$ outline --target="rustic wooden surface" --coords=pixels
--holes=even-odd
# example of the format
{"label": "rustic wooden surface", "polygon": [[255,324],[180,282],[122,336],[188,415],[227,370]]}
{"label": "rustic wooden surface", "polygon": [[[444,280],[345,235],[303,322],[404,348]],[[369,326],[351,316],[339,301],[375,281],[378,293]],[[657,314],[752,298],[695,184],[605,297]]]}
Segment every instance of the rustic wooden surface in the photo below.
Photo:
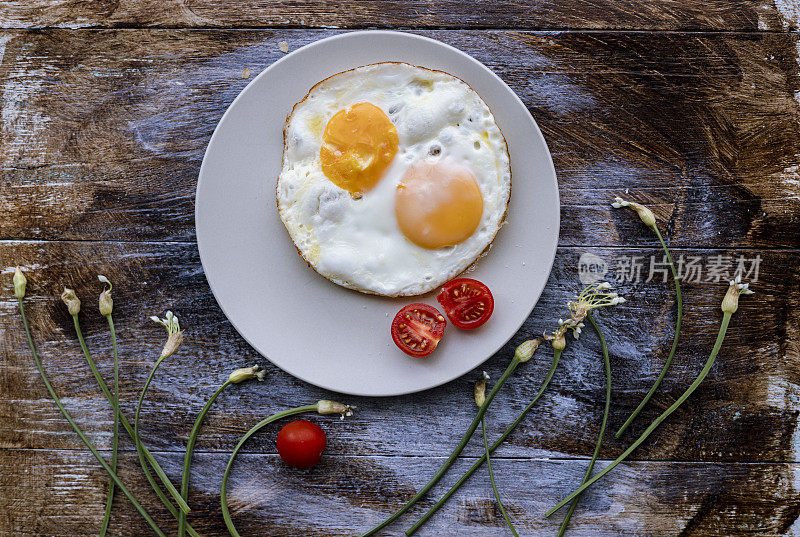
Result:
{"label": "rustic wooden surface", "polygon": [[[800,281],[797,276],[800,246],[800,5],[793,0],[637,2],[299,2],[256,0],[222,4],[205,0],[93,2],[39,0],[7,2],[0,9],[0,160],[0,333],[0,536],[96,535],[108,481],[48,399],[26,347],[11,286],[11,268],[19,264],[29,277],[28,310],[46,369],[66,404],[96,444],[108,451],[112,416],[89,373],[58,295],[63,285],[74,286],[84,300],[83,329],[106,378],[110,378],[110,342],[95,306],[100,272],[115,281],[115,316],[120,333],[123,410],[131,416],[136,395],[163,343],[163,332],[146,317],[172,308],[188,329],[185,347],[164,364],[150,391],[142,423],[144,437],[170,476],[177,480],[187,433],[200,407],[231,369],[259,361],[269,370],[268,384],[248,383],[224,393],[210,413],[199,444],[190,496],[192,524],[205,536],[227,535],[219,513],[218,487],[227,455],[246,428],[273,411],[325,397],[344,399],[295,380],[261,359],[231,328],[209,292],[194,241],[193,204],[197,173],[206,144],[224,110],[247,82],[240,76],[245,67],[255,74],[281,56],[279,40],[295,48],[337,32],[328,28],[403,27],[453,44],[490,66],[521,96],[545,133],[558,173],[562,206],[561,244],[545,294],[519,334],[483,367],[496,379],[519,341],[551,327],[576,288],[578,257],[588,251],[611,263],[623,255],[659,255],[655,239],[632,215],[609,209],[610,198],[623,193],[652,205],[677,256],[762,256],[757,295],[743,300],[712,373],[694,396],[615,473],[583,497],[568,536],[641,536],[800,535]],[[473,415],[471,387],[476,371],[444,386],[415,395],[388,399],[343,398],[359,407],[348,421],[312,417],[328,431],[329,445],[321,466],[302,474],[287,469],[275,455],[274,427],[248,443],[232,477],[231,505],[243,535],[354,535],[385,517],[423,484],[450,450]],[[578,484],[592,449],[602,410],[603,380],[598,342],[589,334],[569,346],[549,392],[496,456],[498,479],[507,505],[523,535],[554,535],[561,515],[544,520],[543,512]],[[611,341],[613,380],[612,428],[622,423],[659,371],[672,340],[674,293],[659,281],[622,284],[628,303],[597,316]],[[626,437],[604,443],[601,467],[680,394],[699,369],[715,338],[724,284],[685,283],[685,336],[664,386]],[[478,475],[426,527],[420,535],[505,535],[484,474]],[[550,362],[545,348],[508,383],[488,417],[495,435],[533,396]],[[165,527],[174,528],[137,471],[132,443],[122,438],[121,475]],[[114,536],[150,534],[124,497],[117,497],[111,529]],[[482,450],[472,441],[458,467],[465,468]],[[385,530],[384,535],[400,535],[416,516]]]}

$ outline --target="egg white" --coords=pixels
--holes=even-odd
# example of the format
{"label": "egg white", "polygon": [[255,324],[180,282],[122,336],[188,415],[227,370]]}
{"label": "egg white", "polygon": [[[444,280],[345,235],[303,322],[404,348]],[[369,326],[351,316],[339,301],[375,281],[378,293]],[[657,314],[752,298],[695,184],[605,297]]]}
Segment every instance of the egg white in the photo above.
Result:
{"label": "egg white", "polygon": [[[510,195],[511,170],[506,142],[487,105],[465,82],[451,75],[402,63],[381,63],[361,67],[335,75],[317,84],[288,116],[284,132],[283,164],[276,188],[279,214],[300,254],[318,273],[339,285],[364,292],[387,296],[412,296],[428,292],[461,273],[488,249],[504,220]],[[420,247],[408,240],[399,229],[394,212],[395,191],[404,173],[411,164],[423,158],[452,160],[468,167],[477,180],[484,202],[482,218],[475,232],[460,244],[431,250]],[[360,102],[368,102],[383,109],[398,130],[399,150],[378,184],[357,200],[323,174],[319,157],[323,131],[329,119],[337,112]]]}

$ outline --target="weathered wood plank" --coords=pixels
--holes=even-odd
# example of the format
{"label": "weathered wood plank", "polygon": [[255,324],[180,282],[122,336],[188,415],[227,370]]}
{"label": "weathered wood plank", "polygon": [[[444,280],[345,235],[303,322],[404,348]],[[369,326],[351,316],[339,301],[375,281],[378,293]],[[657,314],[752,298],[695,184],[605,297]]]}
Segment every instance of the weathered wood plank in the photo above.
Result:
{"label": "weathered wood plank", "polygon": [[767,0],[714,0],[700,3],[687,0],[665,3],[655,0],[643,1],[561,2],[550,0],[544,2],[500,0],[491,2],[442,0],[437,2],[384,0],[331,2],[327,0],[297,2],[288,0],[244,0],[240,2],[215,2],[211,0],[135,0],[126,2],[62,0],[7,1],[0,17],[0,26],[34,28],[50,26],[77,28],[90,27],[293,27],[301,26],[351,28],[356,27],[430,27],[546,29],[580,28],[591,29],[680,30],[782,30],[798,28],[798,15],[790,2],[774,2]]}
{"label": "weathered wood plank", "polygon": [[[91,377],[74,337],[71,320],[57,296],[64,284],[75,288],[84,301],[83,324],[88,343],[97,355],[106,378],[110,378],[109,342],[103,319],[96,312],[95,300],[100,288],[95,275],[103,272],[115,282],[115,314],[120,333],[123,408],[131,415],[140,388],[164,341],[163,330],[146,318],[170,308],[180,315],[188,331],[183,349],[165,363],[151,387],[143,416],[142,433],[154,450],[181,450],[199,408],[231,370],[258,361],[268,367],[269,383],[241,385],[224,394],[210,414],[198,450],[231,450],[243,429],[277,409],[339,396],[307,385],[267,364],[236,334],[215,303],[204,278],[194,244],[43,243],[0,243],[2,266],[22,265],[29,277],[28,310],[45,366],[56,388],[99,446],[108,447],[111,413]],[[800,392],[800,358],[798,354],[800,282],[795,278],[797,252],[752,251],[762,257],[756,300],[743,298],[719,359],[706,383],[634,457],[640,459],[710,461],[799,461],[797,396]],[[336,427],[342,443],[329,448],[336,455],[447,455],[474,414],[470,383],[479,375],[477,370],[438,389],[400,398],[344,398],[359,407],[358,417]],[[598,342],[588,330],[583,339],[571,342],[548,394],[502,450],[503,456],[587,456],[592,451],[605,395]],[[610,341],[614,376],[611,427],[618,426],[638,403],[659,371],[671,343],[674,306],[673,290],[657,281],[620,285],[628,303],[598,315]],[[0,326],[5,335],[0,346],[4,365],[0,372],[0,446],[10,448],[79,448],[78,442],[48,399],[29,354],[19,324],[8,268],[1,283]],[[615,457],[644,426],[681,393],[698,372],[715,339],[724,284],[684,282],[685,320],[681,349],[662,388],[625,440],[608,442],[601,455]],[[484,366],[493,379],[499,377],[520,339],[554,329],[556,318],[565,316],[564,304],[578,288],[577,265],[582,249],[560,248],[546,292],[518,336]],[[511,421],[534,395],[550,363],[550,348],[545,348],[508,383],[491,413],[490,428],[496,431]],[[661,255],[654,250],[597,249],[590,251],[611,264],[622,254]],[[260,453],[275,453],[272,441],[255,441],[246,449]],[[721,251],[677,250],[674,255],[718,255]],[[480,445],[470,445],[468,453],[478,453]]]}
{"label": "weathered wood plank", "polygon": [[[546,135],[559,176],[563,206],[561,235],[563,245],[654,245],[653,237],[634,220],[609,211],[609,199],[627,191],[654,206],[673,244],[688,247],[800,247],[800,116],[797,36],[740,34],[542,33],[432,31],[424,33],[464,49],[494,69],[524,100]],[[0,166],[4,167],[0,195],[0,239],[152,240],[193,240],[193,196],[203,151],[219,117],[247,82],[240,77],[245,66],[255,73],[281,56],[276,43],[285,38],[295,47],[332,34],[327,31],[116,31],[8,32],[0,72],[3,111],[0,126]]]}
{"label": "weathered wood plank", "polygon": [[[625,191],[654,207],[678,255],[701,257],[705,265],[716,255],[763,257],[755,301],[744,299],[719,360],[705,384],[640,451],[605,486],[587,496],[572,528],[575,535],[778,535],[799,532],[797,478],[800,383],[800,283],[795,276],[800,235],[800,113],[797,35],[477,32],[423,31],[473,54],[500,74],[526,102],[547,136],[559,174],[563,206],[562,245],[546,292],[518,337],[484,366],[497,379],[520,338],[550,328],[577,287],[578,256],[590,251],[611,265],[632,254],[648,258],[660,254],[651,235],[630,215],[608,210],[609,198]],[[46,367],[64,401],[98,444],[108,448],[111,414],[91,379],[57,295],[62,284],[75,285],[85,302],[84,329],[108,379],[110,343],[94,309],[100,272],[115,280],[116,320],[121,329],[124,410],[130,415],[140,386],[163,342],[161,329],[145,320],[148,315],[174,308],[189,328],[187,345],[165,365],[145,410],[143,434],[175,479],[186,435],[203,402],[230,370],[259,359],[226,321],[208,290],[193,243],[193,192],[202,153],[217,120],[244,84],[242,69],[260,70],[280,56],[276,42],[286,39],[294,48],[332,33],[306,30],[189,32],[120,30],[2,33],[0,149],[0,239],[46,239],[0,242],[0,333],[0,465],[0,535],[93,534],[99,525],[106,482],[48,399],[29,357],[16,314],[8,268],[20,263],[30,277],[29,309]],[[252,534],[342,535],[381,519],[427,478],[472,417],[471,387],[476,371],[441,388],[403,398],[354,400],[359,414],[344,422],[320,419],[331,439],[324,465],[300,478],[276,459],[273,431],[253,440],[236,472],[233,500],[242,528]],[[498,454],[502,483],[511,511],[527,534],[553,533],[556,522],[541,521],[540,514],[578,482],[592,448],[602,407],[603,383],[596,340],[589,334],[571,343],[548,395]],[[623,284],[629,303],[598,317],[612,341],[614,387],[611,426],[620,424],[656,377],[671,340],[675,298],[665,283]],[[225,457],[243,431],[270,411],[323,397],[338,398],[269,367],[269,385],[247,384],[221,396],[202,434],[192,496],[199,506],[194,520],[205,535],[223,534],[216,492]],[[716,332],[723,284],[687,283],[685,330],[681,350],[662,389],[626,439],[606,442],[601,457],[613,458],[642,427],[681,392],[698,371]],[[486,484],[475,482],[422,534],[484,535],[502,528]],[[104,4],[62,2],[27,21],[89,19],[78,24],[164,25],[176,20],[171,3],[150,6],[149,19],[122,20],[136,8],[110,6],[103,22],[90,14]],[[495,435],[534,394],[550,360],[546,350],[509,382],[489,416]],[[115,534],[140,535],[148,531],[122,498],[115,513]],[[694,28],[739,27],[728,11],[705,23],[672,6],[674,16]],[[755,2],[736,13],[771,30],[785,27],[770,6],[752,19]],[[124,475],[142,492],[130,441],[122,440]],[[419,25],[436,25],[438,6],[426,3]],[[327,4],[303,22],[254,24],[325,24]],[[489,2],[483,8],[499,26],[505,24]],[[615,2],[605,21],[627,7]],[[475,457],[481,447],[473,441],[465,453]],[[664,22],[651,12],[647,25]],[[691,9],[717,9],[723,3]]]}
{"label": "weathered wood plank", "polygon": [[[636,463],[620,466],[602,487],[587,492],[573,518],[568,536],[734,536],[755,535],[766,537],[795,532],[800,495],[795,487],[800,465],[775,463],[745,464],[727,463],[703,464],[677,463]],[[229,485],[229,501],[235,522],[241,534],[283,537],[288,535],[331,536],[355,535],[383,519],[419,488],[442,462],[440,458],[325,456],[321,464],[308,473],[291,470],[275,456],[244,455],[238,458]],[[0,536],[80,535],[96,533],[103,514],[106,479],[88,453],[68,451],[0,450],[0,462],[6,470],[0,483],[0,509],[4,514]],[[562,516],[559,512],[549,521],[542,514],[580,482],[587,461],[496,459],[494,464],[503,499],[520,533],[531,535],[555,535]],[[485,474],[477,475],[419,532],[419,536],[450,535],[484,536],[502,533],[503,524]],[[202,454],[196,458],[190,495],[191,523],[204,536],[228,535],[219,512],[219,488],[227,454]],[[112,535],[135,536],[152,534],[125,498],[117,499],[111,525]],[[149,507],[158,503],[139,474],[135,454],[127,453],[121,457],[121,477]],[[401,535],[432,503],[430,498],[380,535]],[[166,471],[177,472],[182,460],[177,453],[161,457]],[[340,423],[329,423],[329,441],[334,446],[347,441],[339,436]],[[174,523],[161,511],[152,507],[152,512],[164,529],[174,531]],[[475,459],[460,460],[446,483]],[[443,485],[433,490],[441,494]]]}

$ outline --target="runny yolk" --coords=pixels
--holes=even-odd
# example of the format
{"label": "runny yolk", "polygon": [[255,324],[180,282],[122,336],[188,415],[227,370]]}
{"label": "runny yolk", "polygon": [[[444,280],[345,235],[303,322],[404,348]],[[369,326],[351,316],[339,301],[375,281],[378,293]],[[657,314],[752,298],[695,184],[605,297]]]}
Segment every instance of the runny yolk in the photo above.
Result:
{"label": "runny yolk", "polygon": [[323,172],[333,183],[350,192],[355,198],[369,190],[378,182],[397,152],[399,142],[396,128],[386,114],[377,106],[365,102],[337,112],[328,122],[323,133],[320,157]]}
{"label": "runny yolk", "polygon": [[407,238],[421,247],[431,249],[457,244],[471,236],[480,223],[483,210],[483,199],[475,177],[465,166],[451,162],[432,162],[428,160],[422,160],[412,165],[406,172],[397,188],[395,196],[395,212],[400,229]]}

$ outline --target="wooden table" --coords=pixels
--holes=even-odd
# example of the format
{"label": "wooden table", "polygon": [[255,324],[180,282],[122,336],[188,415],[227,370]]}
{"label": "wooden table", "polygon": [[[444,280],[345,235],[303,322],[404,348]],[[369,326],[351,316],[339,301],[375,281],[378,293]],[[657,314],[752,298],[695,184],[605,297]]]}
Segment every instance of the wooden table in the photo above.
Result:
{"label": "wooden table", "polygon": [[[599,468],[620,453],[695,378],[716,336],[725,284],[704,281],[714,261],[761,260],[755,296],[743,298],[715,367],[697,393],[623,465],[584,496],[567,535],[584,536],[636,535],[669,536],[800,535],[800,279],[800,124],[799,5],[796,0],[627,1],[428,1],[134,0],[125,1],[29,0],[0,6],[0,165],[0,266],[3,271],[0,306],[0,536],[96,535],[102,518],[107,479],[50,401],[27,350],[10,282],[14,265],[28,273],[28,310],[47,371],[70,411],[107,455],[113,416],[81,355],[70,320],[57,295],[68,284],[84,299],[83,329],[107,379],[111,379],[110,344],[103,319],[95,312],[99,272],[114,281],[115,315],[120,334],[123,411],[131,417],[138,392],[163,343],[164,331],[147,318],[173,309],[188,330],[184,347],[162,366],[143,411],[142,436],[176,483],[188,430],[204,402],[232,369],[259,361],[269,371],[268,383],[246,383],[225,393],[213,408],[199,440],[190,495],[191,522],[204,536],[227,535],[219,513],[219,484],[228,455],[242,432],[273,411],[323,398],[345,399],[359,407],[356,416],[343,422],[319,417],[330,438],[323,462],[311,472],[294,472],[279,461],[272,429],[249,442],[232,477],[231,504],[243,535],[308,536],[356,535],[394,511],[433,474],[474,415],[471,390],[479,371],[422,394],[382,399],[343,398],[297,381],[260,358],[234,331],[211,296],[196,249],[193,215],[195,184],[204,150],[218,120],[248,79],[280,57],[281,40],[293,48],[353,28],[398,28],[439,39],[471,54],[497,72],[522,98],[546,135],[558,175],[562,205],[561,242],[547,289],[521,332],[484,367],[495,380],[522,338],[551,329],[578,288],[578,259],[588,252],[608,263],[609,277],[621,277],[624,260],[642,256],[643,278],[618,284],[629,302],[598,317],[611,342],[613,377],[612,430],[633,410],[660,370],[671,343],[676,308],[673,290],[657,270],[648,283],[650,257],[661,260],[657,240],[631,213],[610,209],[613,196],[622,194],[651,205],[676,256],[699,257],[705,272],[699,282],[684,280],[685,328],[678,354],[660,392],[623,439],[606,438]],[[600,425],[604,383],[598,342],[588,332],[579,342],[570,342],[551,388],[495,458],[499,484],[516,526],[526,535],[555,535],[562,514],[544,520],[543,512],[580,483]],[[419,535],[506,535],[484,473],[477,475]],[[529,401],[544,377],[552,352],[546,347],[509,382],[489,414],[489,428],[495,436]],[[121,475],[165,528],[175,528],[139,473],[132,442],[122,435]],[[116,496],[112,535],[150,535],[149,530],[122,495]],[[400,535],[444,489],[432,496],[384,534]],[[464,470],[482,451],[475,438],[456,467]]]}

